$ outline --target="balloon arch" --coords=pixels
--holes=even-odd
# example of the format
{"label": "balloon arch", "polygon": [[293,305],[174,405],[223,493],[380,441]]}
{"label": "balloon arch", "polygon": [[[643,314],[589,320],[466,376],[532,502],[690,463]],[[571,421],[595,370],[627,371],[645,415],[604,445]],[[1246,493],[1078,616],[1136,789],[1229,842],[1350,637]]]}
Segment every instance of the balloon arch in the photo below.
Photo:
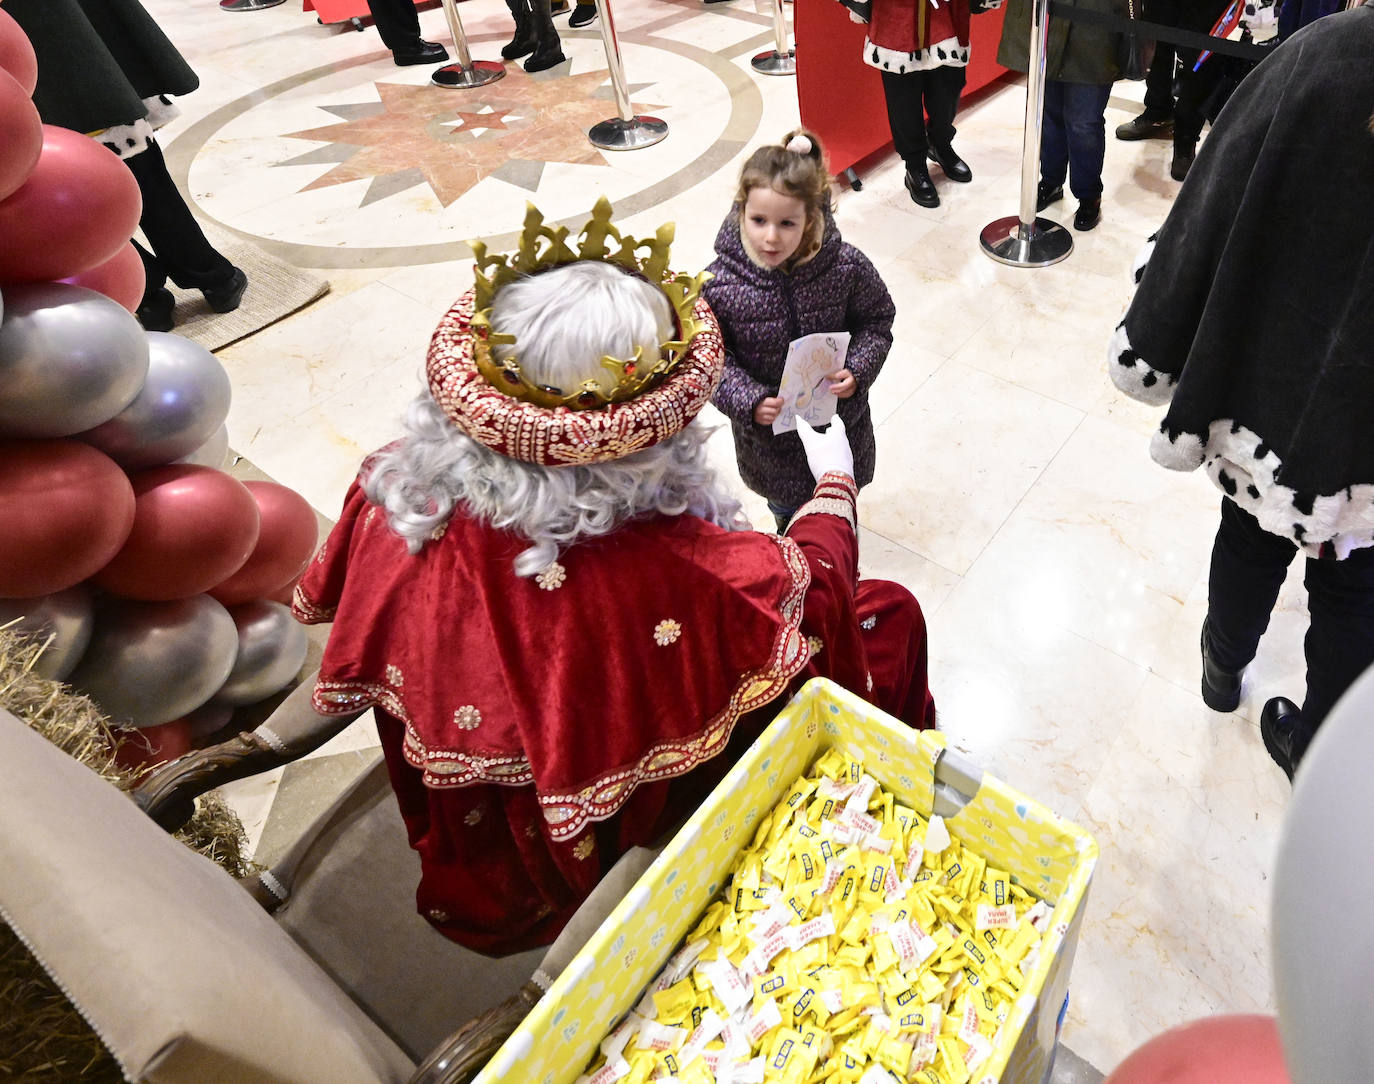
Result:
{"label": "balloon arch", "polygon": [[11,624],[49,639],[37,669],[90,695],[117,726],[140,729],[148,761],[174,757],[227,723],[234,709],[268,698],[296,680],[307,654],[307,636],[284,605],[314,551],[317,531],[315,513],[300,495],[274,482],[237,480],[224,471],[231,381],[212,353],[176,334],[145,332],[133,315],[145,290],[143,264],[131,241],[142,211],[138,185],[121,160],[89,136],[42,123],[30,97],[38,79],[35,55],[19,26],[0,7],[0,524],[0,625]]}

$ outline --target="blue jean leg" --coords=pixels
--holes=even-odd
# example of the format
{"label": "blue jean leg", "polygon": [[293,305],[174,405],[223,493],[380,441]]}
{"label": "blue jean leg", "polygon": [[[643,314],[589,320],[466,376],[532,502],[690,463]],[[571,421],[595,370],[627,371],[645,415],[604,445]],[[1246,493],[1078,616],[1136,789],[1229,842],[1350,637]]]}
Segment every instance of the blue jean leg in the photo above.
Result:
{"label": "blue jean leg", "polygon": [[1062,186],[1067,176],[1073,194],[1079,201],[1100,197],[1103,191],[1102,174],[1106,142],[1105,110],[1111,91],[1111,85],[1070,83],[1051,80],[1046,82],[1041,147],[1041,182],[1048,187]]}

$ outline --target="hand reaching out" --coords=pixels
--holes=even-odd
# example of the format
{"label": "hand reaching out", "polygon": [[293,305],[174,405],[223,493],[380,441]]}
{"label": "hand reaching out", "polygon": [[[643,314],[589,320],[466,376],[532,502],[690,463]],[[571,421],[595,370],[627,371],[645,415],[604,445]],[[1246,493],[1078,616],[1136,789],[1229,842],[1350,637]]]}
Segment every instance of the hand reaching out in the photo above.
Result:
{"label": "hand reaching out", "polygon": [[825,432],[819,432],[802,418],[797,417],[797,431],[805,451],[809,468],[817,482],[827,472],[839,472],[854,477],[853,453],[849,444],[843,420],[837,413],[830,422]]}
{"label": "hand reaching out", "polygon": [[757,424],[770,427],[780,414],[783,404],[782,397],[765,397],[759,401],[754,410],[754,420]]}

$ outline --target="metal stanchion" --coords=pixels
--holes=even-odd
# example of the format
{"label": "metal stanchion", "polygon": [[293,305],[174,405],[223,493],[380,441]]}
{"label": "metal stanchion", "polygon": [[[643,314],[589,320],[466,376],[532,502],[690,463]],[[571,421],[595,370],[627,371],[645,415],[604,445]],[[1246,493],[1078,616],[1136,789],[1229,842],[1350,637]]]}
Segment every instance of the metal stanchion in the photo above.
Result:
{"label": "metal stanchion", "polygon": [[754,69],[763,74],[782,76],[795,75],[796,71],[795,49],[789,49],[787,27],[783,4],[785,0],[773,0],[773,24],[775,43],[775,48],[752,57],[751,64]]}
{"label": "metal stanchion", "polygon": [[437,86],[454,89],[465,89],[479,87],[500,79],[505,75],[504,64],[491,61],[472,61],[465,34],[457,9],[456,0],[441,0],[458,63],[439,67],[431,76],[431,83]]}
{"label": "metal stanchion", "polygon": [[1020,267],[1040,267],[1060,262],[1071,253],[1073,246],[1072,234],[1062,226],[1036,214],[1048,31],[1048,0],[1034,0],[1030,43],[1019,215],[1000,218],[987,225],[980,234],[980,243],[985,253],[997,262]]}
{"label": "metal stanchion", "polygon": [[220,0],[219,7],[222,11],[239,12],[245,12],[261,10],[277,6],[285,2],[285,0]]}
{"label": "metal stanchion", "polygon": [[618,116],[598,123],[589,130],[588,137],[592,145],[604,150],[616,151],[638,149],[656,144],[665,138],[668,133],[667,123],[655,117],[635,115],[629,98],[610,0],[595,0],[599,15],[600,29],[607,60]]}

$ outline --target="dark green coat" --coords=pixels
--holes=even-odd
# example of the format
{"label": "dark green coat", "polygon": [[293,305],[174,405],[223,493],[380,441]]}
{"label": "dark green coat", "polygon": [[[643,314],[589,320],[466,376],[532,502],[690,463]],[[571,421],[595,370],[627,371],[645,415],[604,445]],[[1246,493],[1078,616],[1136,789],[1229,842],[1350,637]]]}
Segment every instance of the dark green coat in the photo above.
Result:
{"label": "dark green coat", "polygon": [[[1119,77],[1118,51],[1120,35],[1103,27],[1073,22],[1050,14],[1046,77],[1055,81],[1103,85],[1115,82]],[[1013,70],[1027,72],[1032,6],[1032,0],[1008,0],[998,55],[998,63]],[[1064,0],[1077,8],[1125,17],[1128,13],[1127,0]]]}
{"label": "dark green coat", "polygon": [[161,94],[182,95],[198,88],[198,78],[138,0],[4,0],[4,11],[12,16],[29,37],[38,59],[38,82],[33,98],[43,122],[87,133],[118,125],[130,124],[148,114],[141,100]]}

